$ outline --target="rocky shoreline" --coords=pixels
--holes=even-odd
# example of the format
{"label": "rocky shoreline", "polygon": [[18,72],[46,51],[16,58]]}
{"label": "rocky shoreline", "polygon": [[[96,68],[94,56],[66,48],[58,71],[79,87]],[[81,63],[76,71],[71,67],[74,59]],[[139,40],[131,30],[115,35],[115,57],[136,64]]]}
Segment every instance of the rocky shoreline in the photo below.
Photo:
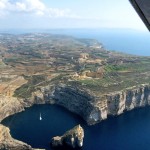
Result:
{"label": "rocky shoreline", "polygon": [[[148,84],[144,84],[137,87],[133,87],[129,88],[124,91],[120,91],[106,94],[99,96],[98,96],[91,92],[85,89],[82,89],[75,87],[64,85],[58,85],[55,87],[51,88],[51,86],[42,87],[41,90],[37,91],[38,92],[33,93],[32,98],[24,100],[13,97],[1,96],[0,99],[0,121],[9,116],[19,112],[24,111],[26,107],[30,107],[35,104],[39,104],[52,103],[63,106],[72,112],[77,114],[81,116],[87,123],[89,125],[93,125],[105,119],[110,115],[117,115],[121,114],[125,111],[127,111],[131,110],[135,108],[142,107],[149,105],[150,105],[150,85]],[[30,149],[28,150],[33,149],[28,145],[22,142],[17,141],[13,139],[10,135],[9,130],[8,128],[0,124],[0,130],[5,132],[1,136],[0,145],[0,149],[13,149],[11,150],[19,149],[20,146],[22,146],[21,149],[23,150]],[[4,138],[8,139],[4,143]]]}
{"label": "rocky shoreline", "polygon": [[[32,97],[30,100],[24,100],[13,97],[3,96],[1,96],[0,99],[0,122],[4,119],[9,116],[25,110],[25,108],[30,107],[35,104],[39,104],[37,102],[36,103]],[[28,144],[18,140],[16,140],[11,137],[9,128],[5,126],[0,123],[0,150],[45,150],[43,149],[33,148],[29,145]]]}
{"label": "rocky shoreline", "polygon": [[23,142],[16,140],[11,137],[9,128],[6,127],[2,125],[0,125],[0,149],[3,150],[41,150],[39,149],[35,149],[33,148],[29,145]]}

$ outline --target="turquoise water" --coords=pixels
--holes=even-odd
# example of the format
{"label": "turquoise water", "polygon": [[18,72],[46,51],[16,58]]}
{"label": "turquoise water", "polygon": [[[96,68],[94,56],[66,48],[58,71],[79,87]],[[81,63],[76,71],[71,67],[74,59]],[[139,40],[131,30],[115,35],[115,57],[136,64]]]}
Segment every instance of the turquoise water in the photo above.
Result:
{"label": "turquoise water", "polygon": [[[61,107],[52,105],[36,105],[30,108],[25,111],[9,117],[5,119],[2,123],[9,127],[11,131],[12,136],[15,138],[26,142],[34,147],[50,149],[49,143],[51,138],[57,135],[62,135],[66,131],[71,128],[80,123],[83,128],[84,128],[85,132],[84,145],[82,150],[150,150],[150,143],[149,145],[150,137],[150,107],[141,108],[128,112],[116,117],[109,117],[107,120],[103,121],[99,124],[92,126],[87,126],[85,122],[79,117],[69,112],[65,109]],[[40,122],[39,118],[41,112],[42,118]]]}

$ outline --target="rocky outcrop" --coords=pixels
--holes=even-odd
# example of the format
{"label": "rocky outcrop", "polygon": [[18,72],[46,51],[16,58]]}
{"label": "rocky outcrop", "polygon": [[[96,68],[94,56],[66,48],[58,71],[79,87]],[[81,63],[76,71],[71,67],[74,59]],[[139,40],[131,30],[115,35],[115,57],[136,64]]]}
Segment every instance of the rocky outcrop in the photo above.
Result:
{"label": "rocky outcrop", "polygon": [[16,140],[11,137],[9,128],[6,127],[2,125],[0,125],[0,149],[3,150],[37,150],[39,149],[34,149],[29,145],[27,145],[27,144],[20,141]]}
{"label": "rocky outcrop", "polygon": [[65,86],[65,85],[57,87],[56,88],[54,93],[53,94],[53,98],[55,99],[55,103],[58,104],[79,115],[90,125],[96,124],[102,120],[106,119],[109,115],[118,115],[124,112],[125,111],[131,110],[138,107],[142,107],[148,105],[150,105],[150,85],[143,84],[138,87],[132,87],[124,91],[120,91],[98,96],[93,93],[89,91],[69,86]]}
{"label": "rocky outcrop", "polygon": [[4,96],[0,96],[0,121],[1,121],[5,118],[11,115],[19,112],[24,110],[24,102],[20,100],[18,100],[18,99],[14,97]]}
{"label": "rocky outcrop", "polygon": [[78,148],[83,146],[84,131],[82,127],[79,125],[77,126],[76,126],[72,129],[66,132],[63,136],[59,136],[53,137],[51,143],[52,147],[57,147],[68,146],[72,148]]}

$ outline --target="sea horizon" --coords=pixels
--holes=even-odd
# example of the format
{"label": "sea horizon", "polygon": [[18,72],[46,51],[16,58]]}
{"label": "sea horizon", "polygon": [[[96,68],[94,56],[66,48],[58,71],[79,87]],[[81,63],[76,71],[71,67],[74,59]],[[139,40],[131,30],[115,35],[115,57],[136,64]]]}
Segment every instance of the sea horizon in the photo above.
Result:
{"label": "sea horizon", "polygon": [[150,34],[148,31],[142,30],[133,29],[109,28],[94,28],[96,29],[88,28],[77,28],[69,29],[61,28],[59,29],[4,29],[0,29],[0,33],[16,34],[35,33],[44,33],[57,34],[61,34],[75,37],[80,38],[96,39],[97,40],[101,43],[102,43],[104,47],[108,50],[111,50],[125,53],[140,56],[150,56]]}

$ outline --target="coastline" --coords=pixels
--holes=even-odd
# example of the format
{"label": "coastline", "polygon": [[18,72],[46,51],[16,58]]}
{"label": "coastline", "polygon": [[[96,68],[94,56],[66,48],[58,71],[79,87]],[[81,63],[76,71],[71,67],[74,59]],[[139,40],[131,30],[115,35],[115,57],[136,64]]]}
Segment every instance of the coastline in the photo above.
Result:
{"label": "coastline", "polygon": [[[11,106],[9,106],[9,111],[3,112],[1,116],[0,117],[1,121],[5,118],[9,116],[25,110],[25,108],[33,106],[35,104],[54,104],[59,105],[64,107],[70,111],[79,115],[86,121],[88,125],[93,125],[102,121],[103,120],[107,119],[107,117],[111,115],[116,116],[121,114],[125,112],[126,111],[133,110],[134,108],[143,107],[149,105],[150,105],[150,88],[149,84],[146,85],[142,85],[139,87],[134,87],[126,89],[126,91],[120,91],[112,93],[105,95],[105,99],[104,100],[104,96],[100,97],[95,96],[90,93],[92,95],[87,94],[87,91],[80,90],[76,91],[73,87],[68,87],[70,88],[63,86],[55,87],[55,91],[49,91],[47,98],[42,91],[35,92],[33,97],[27,100],[19,99],[12,97],[11,101],[15,100],[15,105],[9,102],[8,97],[5,97],[6,104]],[[62,94],[59,98],[59,93],[68,94],[68,93],[64,93],[63,88],[67,88],[68,92],[71,90],[69,89],[74,90],[74,94],[72,92],[72,100],[68,103],[62,98]],[[4,126],[3,127],[0,123],[2,129],[3,129],[9,138],[10,139],[12,138],[9,132],[9,129]],[[1,141],[0,143],[0,147],[4,146],[9,145],[9,141],[3,142],[5,141]],[[81,95],[75,100],[73,95],[75,95]],[[89,98],[88,103],[85,95],[86,93]],[[16,142],[13,138],[11,143],[15,144]],[[83,104],[83,97],[86,99],[85,103]],[[82,106],[80,105],[84,105],[87,111],[85,111],[84,107],[80,107]],[[67,99],[67,95],[64,95],[64,98]],[[20,143],[18,144],[24,145],[24,143]],[[1,108],[0,112],[3,111]],[[81,108],[80,110],[76,108]],[[47,90],[47,87],[44,88]],[[17,104],[16,100],[18,100]],[[69,98],[71,98],[70,95]]]}

